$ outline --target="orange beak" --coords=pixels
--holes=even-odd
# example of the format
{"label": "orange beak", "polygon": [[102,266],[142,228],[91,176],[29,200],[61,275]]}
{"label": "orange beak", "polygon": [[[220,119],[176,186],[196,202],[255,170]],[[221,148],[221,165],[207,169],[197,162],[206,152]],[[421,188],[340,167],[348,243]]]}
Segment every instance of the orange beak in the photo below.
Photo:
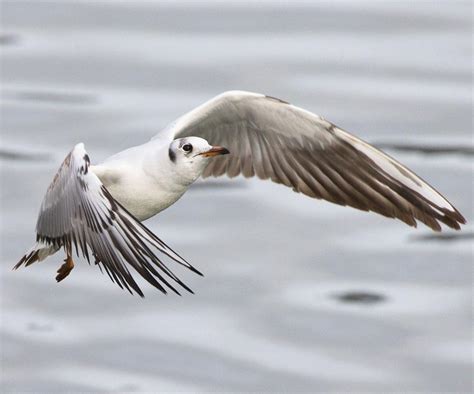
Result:
{"label": "orange beak", "polygon": [[213,146],[212,148],[207,151],[199,154],[205,157],[213,157],[219,155],[229,154],[230,153],[229,150],[223,147],[219,146]]}

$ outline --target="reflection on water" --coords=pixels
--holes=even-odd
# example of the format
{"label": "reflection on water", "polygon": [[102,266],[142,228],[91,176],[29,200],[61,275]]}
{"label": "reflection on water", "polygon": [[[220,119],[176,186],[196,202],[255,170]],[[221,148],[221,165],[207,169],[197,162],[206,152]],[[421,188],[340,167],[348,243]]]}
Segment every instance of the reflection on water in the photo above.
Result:
{"label": "reflection on water", "polygon": [[42,324],[34,322],[30,322],[27,326],[27,329],[31,331],[42,332],[50,332],[54,331],[54,327],[50,324]]}
{"label": "reflection on water", "polygon": [[9,34],[5,33],[1,34],[0,32],[0,45],[4,46],[11,45],[15,45],[19,44],[20,40],[19,36],[14,34]]}
{"label": "reflection on water", "polygon": [[28,161],[39,162],[51,160],[51,156],[46,153],[37,152],[29,151],[23,151],[20,149],[4,147],[0,147],[0,160],[24,161]]}
{"label": "reflection on water", "polygon": [[427,154],[432,155],[440,155],[455,154],[470,156],[474,156],[474,147],[472,146],[461,145],[453,146],[445,146],[423,145],[418,145],[399,143],[398,144],[392,143],[379,143],[381,144],[374,143],[378,148],[384,150],[391,150],[405,152],[410,152]]}
{"label": "reflection on water", "polygon": [[386,297],[382,294],[372,293],[365,291],[346,291],[346,292],[334,295],[333,297],[344,303],[352,303],[371,304],[375,304],[386,301]]}
{"label": "reflection on water", "polygon": [[62,93],[51,91],[28,90],[18,91],[14,91],[6,89],[2,91],[2,98],[8,100],[21,100],[37,102],[43,102],[59,104],[63,103],[68,104],[93,104],[97,99],[92,95],[73,93]]}
{"label": "reflection on water", "polygon": [[430,234],[432,233],[422,235],[412,236],[413,240],[424,242],[425,241],[444,242],[461,241],[467,241],[474,240],[474,232],[467,230],[463,232],[457,233],[438,233]]}
{"label": "reflection on water", "polygon": [[469,223],[464,231],[433,234],[424,228],[412,229],[387,219],[300,196],[281,186],[256,180],[212,180],[198,183],[174,206],[146,224],[206,275],[202,278],[176,267],[177,273],[197,294],[164,296],[141,282],[146,298],[133,297],[117,288],[95,267],[81,262],[66,280],[57,284],[53,279],[62,255],[13,273],[10,268],[33,242],[37,210],[54,172],[73,145],[83,141],[94,163],[121,149],[144,142],[172,120],[214,95],[231,88],[263,92],[311,110],[389,151],[443,193],[472,222],[471,16],[469,3],[335,2],[282,5],[265,2],[255,6],[250,3],[66,2],[2,2],[2,87],[1,104],[2,224],[1,317],[3,392],[72,392],[123,391],[202,392],[282,392],[468,392],[471,386],[472,227]]}

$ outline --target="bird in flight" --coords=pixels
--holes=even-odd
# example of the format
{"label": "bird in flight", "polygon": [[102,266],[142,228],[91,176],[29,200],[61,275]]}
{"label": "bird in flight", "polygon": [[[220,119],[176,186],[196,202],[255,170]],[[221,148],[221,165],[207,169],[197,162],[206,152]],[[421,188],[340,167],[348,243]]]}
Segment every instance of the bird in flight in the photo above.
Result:
{"label": "bird in flight", "polygon": [[95,263],[118,285],[143,297],[143,293],[130,272],[132,268],[153,286],[165,293],[170,290],[178,294],[177,285],[192,292],[162,261],[166,257],[198,274],[203,275],[141,223],[176,202],[200,176],[205,177],[226,175],[232,178],[239,175],[269,179],[308,196],[398,219],[415,228],[418,220],[435,231],[441,231],[440,222],[457,231],[466,222],[460,212],[438,192],[406,167],[379,150],[321,117],[277,98],[243,91],[229,91],[217,96],[174,121],[148,142],[113,155],[100,164],[92,165],[83,144],[77,144],[64,160],[48,189],[41,206],[36,226],[36,243],[13,268],[28,266],[63,249],[67,257],[55,276],[58,282],[68,276],[74,266],[73,253]]}

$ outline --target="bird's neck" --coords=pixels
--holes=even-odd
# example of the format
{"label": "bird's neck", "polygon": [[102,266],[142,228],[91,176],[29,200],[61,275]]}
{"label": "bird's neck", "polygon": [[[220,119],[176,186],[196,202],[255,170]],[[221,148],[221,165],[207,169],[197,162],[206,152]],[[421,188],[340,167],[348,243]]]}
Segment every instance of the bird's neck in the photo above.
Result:
{"label": "bird's neck", "polygon": [[206,163],[196,162],[192,163],[179,161],[174,162],[169,159],[168,152],[168,147],[166,146],[157,151],[151,150],[143,162],[143,168],[146,173],[165,189],[179,192],[183,192],[200,177],[205,168]]}

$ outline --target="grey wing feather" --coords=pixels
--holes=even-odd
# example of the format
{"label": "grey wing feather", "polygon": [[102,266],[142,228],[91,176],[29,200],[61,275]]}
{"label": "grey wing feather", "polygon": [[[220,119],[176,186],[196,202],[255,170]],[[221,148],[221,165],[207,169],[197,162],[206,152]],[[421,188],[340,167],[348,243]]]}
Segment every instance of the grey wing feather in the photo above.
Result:
{"label": "grey wing feather", "polygon": [[218,96],[193,110],[177,120],[164,131],[174,138],[196,136],[204,138],[212,144],[226,147],[232,153],[212,160],[203,173],[203,177],[227,175],[233,177],[242,174],[246,177],[255,176],[282,184],[311,197],[324,199],[340,205],[345,205],[399,219],[411,226],[416,226],[417,219],[438,232],[441,228],[439,221],[457,230],[466,220],[444,197],[406,167],[384,153],[319,116],[275,98],[255,93],[232,91]]}
{"label": "grey wing feather", "polygon": [[135,218],[114,199],[96,175],[89,171],[89,158],[82,144],[78,144],[67,156],[48,189],[42,204],[36,227],[37,241],[52,245],[58,248],[63,246],[69,250],[74,248],[77,254],[81,253],[89,261],[91,255],[99,266],[105,270],[113,281],[130,292],[134,291],[143,296],[142,292],[130,273],[129,267],[135,269],[141,276],[158,289],[165,293],[167,288],[179,294],[169,281],[170,279],[189,291],[193,292],[155,255],[154,249],[201,275],[197,270],[188,263]]}

